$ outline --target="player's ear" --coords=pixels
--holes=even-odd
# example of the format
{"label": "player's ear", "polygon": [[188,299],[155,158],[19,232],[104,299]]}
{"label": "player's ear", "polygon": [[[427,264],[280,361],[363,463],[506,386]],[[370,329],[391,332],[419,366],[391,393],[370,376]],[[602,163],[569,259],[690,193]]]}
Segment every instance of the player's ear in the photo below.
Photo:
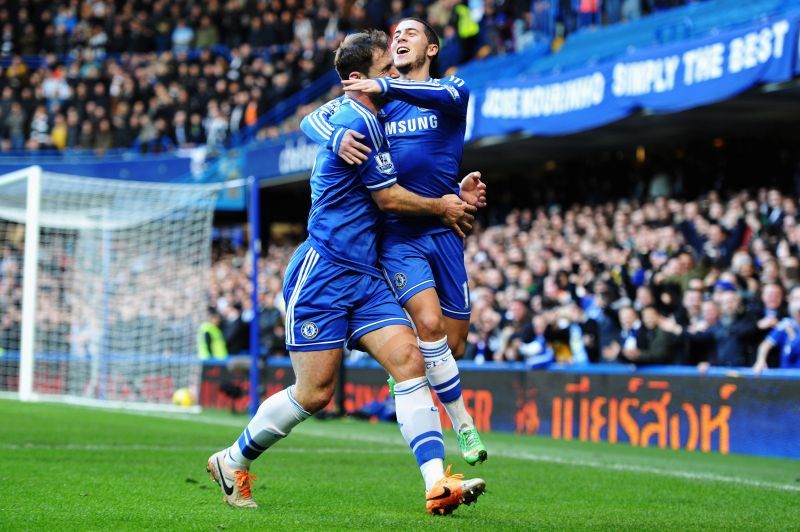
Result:
{"label": "player's ear", "polygon": [[439,50],[439,45],[437,44],[429,44],[427,48],[426,54],[431,60],[438,54]]}
{"label": "player's ear", "polygon": [[350,73],[349,78],[349,79],[354,80],[358,80],[365,79],[365,76],[364,76],[360,73],[356,71]]}

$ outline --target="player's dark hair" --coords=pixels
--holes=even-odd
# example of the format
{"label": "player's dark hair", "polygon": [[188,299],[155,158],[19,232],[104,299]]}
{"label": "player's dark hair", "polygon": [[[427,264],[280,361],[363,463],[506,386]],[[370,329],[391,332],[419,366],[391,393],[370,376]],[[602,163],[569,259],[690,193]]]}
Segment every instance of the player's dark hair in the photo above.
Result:
{"label": "player's dark hair", "polygon": [[348,35],[336,51],[334,61],[335,68],[341,80],[348,79],[352,71],[367,75],[372,64],[375,51],[388,49],[388,37],[383,31],[375,30],[365,30],[358,33]]}
{"label": "player's dark hair", "polygon": [[439,50],[431,60],[430,69],[430,73],[432,77],[437,77],[436,73],[438,69],[438,63],[439,53],[441,46],[440,38],[434,28],[426,21],[417,17],[407,17],[400,20],[400,23],[407,21],[414,21],[423,25],[424,29],[424,33],[427,39],[429,45],[434,44],[438,46]]}

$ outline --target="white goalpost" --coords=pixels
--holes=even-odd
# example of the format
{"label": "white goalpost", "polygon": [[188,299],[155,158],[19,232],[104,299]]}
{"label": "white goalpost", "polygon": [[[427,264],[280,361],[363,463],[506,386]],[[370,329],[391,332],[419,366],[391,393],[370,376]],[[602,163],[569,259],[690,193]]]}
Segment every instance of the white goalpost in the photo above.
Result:
{"label": "white goalpost", "polygon": [[186,387],[198,396],[201,367],[196,351],[196,330],[206,316],[212,216],[220,185],[156,183],[92,178],[44,172],[37,166],[0,176],[0,394],[27,401],[54,400],[102,406],[142,409],[182,409],[172,405],[173,392]]}

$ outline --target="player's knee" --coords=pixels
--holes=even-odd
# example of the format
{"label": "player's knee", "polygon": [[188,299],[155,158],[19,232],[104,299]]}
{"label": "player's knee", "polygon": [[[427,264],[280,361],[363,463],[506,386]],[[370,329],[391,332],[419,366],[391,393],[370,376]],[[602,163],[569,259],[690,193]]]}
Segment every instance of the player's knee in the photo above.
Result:
{"label": "player's knee", "polygon": [[407,342],[397,345],[391,354],[390,360],[393,367],[389,370],[398,382],[404,380],[419,377],[424,375],[424,365],[422,355],[412,336]]}
{"label": "player's knee", "polygon": [[295,389],[295,398],[300,405],[307,411],[313,414],[323,409],[332,399],[335,389],[335,383],[330,383],[305,387],[301,387],[298,382]]}
{"label": "player's knee", "polygon": [[445,334],[445,325],[444,318],[441,313],[433,312],[423,312],[419,315],[414,317],[414,324],[416,328],[418,336],[424,341],[435,341],[441,339]]}

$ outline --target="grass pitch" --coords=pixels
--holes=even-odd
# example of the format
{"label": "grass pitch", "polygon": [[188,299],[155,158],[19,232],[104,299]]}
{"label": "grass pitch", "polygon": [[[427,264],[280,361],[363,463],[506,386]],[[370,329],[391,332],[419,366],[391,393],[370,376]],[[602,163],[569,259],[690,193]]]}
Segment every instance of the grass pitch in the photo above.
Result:
{"label": "grass pitch", "polygon": [[214,412],[195,416],[155,416],[46,404],[26,404],[0,399],[0,530],[329,530],[424,529],[429,530],[642,529],[800,529],[800,462],[740,456],[722,456],[544,439],[495,433],[484,434],[491,458],[482,466],[470,469],[458,456],[453,433],[446,434],[448,456],[456,471],[486,479],[488,492],[473,506],[460,508],[451,517],[430,517],[424,511],[424,488],[416,464],[394,425],[351,421],[307,421],[254,464],[251,472],[258,476],[254,493],[259,510],[233,510],[223,503],[219,489],[204,472],[207,456],[234,441],[247,419]]}

